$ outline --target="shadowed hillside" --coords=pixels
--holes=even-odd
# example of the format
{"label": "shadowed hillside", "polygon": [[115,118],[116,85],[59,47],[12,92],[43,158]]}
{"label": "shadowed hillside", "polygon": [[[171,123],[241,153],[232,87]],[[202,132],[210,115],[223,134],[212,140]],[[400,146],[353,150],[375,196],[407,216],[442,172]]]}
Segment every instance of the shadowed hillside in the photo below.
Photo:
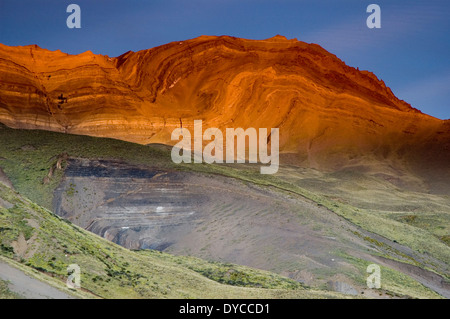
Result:
{"label": "shadowed hillside", "polygon": [[50,51],[34,46],[16,47],[0,46],[0,121],[12,127],[21,128],[34,128],[96,136],[112,137],[143,144],[156,143],[173,144],[169,136],[176,127],[192,128],[194,120],[203,120],[203,130],[209,127],[228,128],[280,128],[280,151],[289,155],[289,162],[301,166],[329,170],[358,165],[373,167],[382,164],[382,171],[393,167],[403,173],[411,168],[429,176],[431,180],[444,175],[449,181],[450,141],[450,123],[423,114],[397,98],[387,86],[373,74],[350,67],[320,46],[278,36],[267,40],[248,40],[224,36],[203,36],[192,40],[170,43],[156,48],[135,52],[128,52],[116,58],[86,52],[75,56],[56,51]]}

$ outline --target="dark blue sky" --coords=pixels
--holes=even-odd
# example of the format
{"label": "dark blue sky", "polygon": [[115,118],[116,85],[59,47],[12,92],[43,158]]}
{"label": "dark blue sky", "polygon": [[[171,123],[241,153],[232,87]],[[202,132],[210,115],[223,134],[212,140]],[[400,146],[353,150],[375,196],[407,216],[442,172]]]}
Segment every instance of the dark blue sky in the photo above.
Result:
{"label": "dark blue sky", "polygon": [[[0,0],[0,43],[11,45],[37,44],[44,48],[76,54],[89,50],[95,53],[117,56],[129,50],[138,51],[174,41],[183,40],[203,35],[228,35],[252,39],[264,39],[278,34],[311,43],[317,43],[343,60],[349,65],[372,71],[388,85],[399,98],[403,99],[425,113],[443,119],[450,119],[450,0],[442,0],[270,0],[70,0]],[[81,29],[68,29],[66,25],[66,8],[71,2],[81,6]],[[371,2],[381,6],[381,29],[369,29],[366,25],[366,8]]]}

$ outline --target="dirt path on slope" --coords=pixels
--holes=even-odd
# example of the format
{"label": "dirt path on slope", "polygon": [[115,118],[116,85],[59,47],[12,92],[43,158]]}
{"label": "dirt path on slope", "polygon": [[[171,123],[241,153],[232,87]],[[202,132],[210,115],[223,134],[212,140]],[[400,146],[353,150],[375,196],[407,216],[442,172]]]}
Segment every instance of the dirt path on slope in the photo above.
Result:
{"label": "dirt path on slope", "polygon": [[26,299],[74,299],[76,298],[63,292],[47,284],[36,279],[31,277],[20,270],[11,266],[4,262],[0,261],[0,279],[8,282],[8,286],[9,290],[16,293],[22,297]]}

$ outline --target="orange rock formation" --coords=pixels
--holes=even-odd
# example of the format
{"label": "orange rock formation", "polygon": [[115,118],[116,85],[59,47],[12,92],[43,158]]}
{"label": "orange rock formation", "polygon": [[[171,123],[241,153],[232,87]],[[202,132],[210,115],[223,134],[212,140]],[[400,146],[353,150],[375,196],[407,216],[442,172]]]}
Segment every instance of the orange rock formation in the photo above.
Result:
{"label": "orange rock formation", "polygon": [[319,46],[278,36],[265,40],[248,40],[224,36],[203,36],[192,40],[170,43],[162,46],[137,52],[128,52],[116,58],[86,52],[76,55],[42,49],[37,46],[11,47],[0,44],[0,122],[15,128],[40,129],[114,138],[145,144],[154,143],[175,144],[170,139],[171,130],[180,126],[192,128],[194,119],[203,120],[203,128],[217,127],[223,130],[228,127],[280,128],[280,151],[289,157],[290,162],[320,169],[335,169],[361,158],[407,160],[420,165],[437,165],[450,167],[450,122],[440,120],[424,114],[397,98],[387,86],[372,73],[349,67],[342,61]]}

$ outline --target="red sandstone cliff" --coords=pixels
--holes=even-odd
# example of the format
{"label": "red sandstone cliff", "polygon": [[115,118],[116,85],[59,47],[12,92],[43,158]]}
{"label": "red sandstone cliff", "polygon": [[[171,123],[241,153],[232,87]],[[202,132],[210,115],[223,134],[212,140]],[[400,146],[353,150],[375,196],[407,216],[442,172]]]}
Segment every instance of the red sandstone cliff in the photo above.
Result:
{"label": "red sandstone cliff", "polygon": [[203,127],[244,127],[266,128],[278,127],[280,131],[280,151],[290,155],[290,161],[310,167],[332,169],[351,164],[357,159],[409,161],[418,166],[428,165],[450,166],[450,123],[423,114],[395,96],[387,86],[373,74],[350,67],[318,45],[287,39],[280,36],[260,41],[226,37],[203,36],[192,40],[171,43],[151,49],[137,52],[128,52],[116,58],[86,52],[79,55],[70,55],[57,51],[49,51],[36,46],[10,47],[0,44],[0,122],[15,128],[34,128],[80,134],[111,137],[144,144],[153,143],[170,143],[171,131],[182,123],[183,127],[192,127],[194,118],[203,120]]}

